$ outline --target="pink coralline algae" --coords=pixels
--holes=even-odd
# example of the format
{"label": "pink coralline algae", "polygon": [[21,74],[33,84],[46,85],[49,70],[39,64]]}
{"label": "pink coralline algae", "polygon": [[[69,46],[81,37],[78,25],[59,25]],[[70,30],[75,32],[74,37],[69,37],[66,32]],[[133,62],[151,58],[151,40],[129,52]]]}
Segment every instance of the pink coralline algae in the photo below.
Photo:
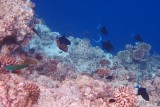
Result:
{"label": "pink coralline algae", "polygon": [[67,69],[65,65],[56,60],[52,60],[48,61],[43,64],[41,64],[34,69],[39,73],[37,74],[49,76],[54,80],[63,80],[65,78],[67,71]]}
{"label": "pink coralline algae", "polygon": [[104,77],[109,75],[110,74],[110,70],[106,68],[100,68],[96,70],[96,72],[100,77],[104,78]]}
{"label": "pink coralline algae", "polygon": [[[7,37],[11,37],[15,38],[15,39],[19,44],[24,43],[22,44],[27,43],[28,39],[35,33],[32,30],[32,29],[34,26],[34,24],[32,20],[34,20],[33,15],[34,17],[34,10],[33,12],[34,4],[28,0],[0,0],[0,5],[1,9],[0,10],[0,41],[2,41]],[[12,41],[13,43],[11,44],[15,44],[14,41]],[[7,43],[3,44],[1,45],[7,45],[5,44]],[[11,45],[10,43],[9,45]]]}
{"label": "pink coralline algae", "polygon": [[30,28],[27,26],[30,21],[32,18],[34,13],[32,9],[33,5],[30,1],[26,0],[1,0],[0,3],[1,10],[0,11],[0,18],[1,16],[0,25],[0,32],[1,38],[2,38],[8,35],[12,35],[16,33],[17,37],[21,35],[21,36],[24,35],[30,31]]}
{"label": "pink coralline algae", "polygon": [[17,75],[11,75],[13,76],[6,74],[0,74],[0,77],[2,77],[0,80],[0,107],[32,107],[33,104],[36,103],[39,96],[40,91],[39,88],[36,84],[32,83],[30,83],[23,80],[25,79],[15,76]]}
{"label": "pink coralline algae", "polygon": [[106,91],[105,88],[105,83],[101,81],[95,80],[93,78],[86,76],[79,76],[76,80],[68,79],[67,79],[58,85],[58,88],[51,89],[47,89],[44,87],[40,87],[42,92],[38,103],[37,107],[46,107],[46,105],[49,107],[107,107],[104,99],[103,98],[101,93],[103,93]]}

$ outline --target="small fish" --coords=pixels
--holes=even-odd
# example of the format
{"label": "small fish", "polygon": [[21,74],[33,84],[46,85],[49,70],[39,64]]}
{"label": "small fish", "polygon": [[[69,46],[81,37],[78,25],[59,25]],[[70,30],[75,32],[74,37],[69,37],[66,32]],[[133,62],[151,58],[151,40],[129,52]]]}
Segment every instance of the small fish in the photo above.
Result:
{"label": "small fish", "polygon": [[130,36],[133,37],[136,42],[143,42],[143,40],[141,36],[139,35],[141,34],[134,34],[134,33]]}
{"label": "small fish", "polygon": [[138,90],[137,95],[141,95],[144,100],[149,101],[149,96],[146,90],[146,88],[143,88],[139,87]]}
{"label": "small fish", "polygon": [[23,63],[23,64],[12,65],[8,65],[4,66],[4,70],[5,69],[9,71],[9,73],[13,73],[11,72],[22,69],[28,67],[28,66],[37,64],[37,60],[35,59],[34,59],[27,57],[27,59],[26,57]]}
{"label": "small fish", "polygon": [[59,40],[60,44],[69,45],[72,43],[63,35],[57,39]]}
{"label": "small fish", "polygon": [[16,38],[13,36],[7,36],[3,39],[2,44],[8,44],[6,45],[15,44],[19,45],[17,42]]}
{"label": "small fish", "polygon": [[102,49],[104,49],[108,51],[113,51],[113,49],[114,49],[112,44],[111,44],[110,40],[102,42],[101,41],[102,47]]}
{"label": "small fish", "polygon": [[104,26],[99,25],[97,28],[99,29],[100,33],[104,35],[108,35],[109,34],[107,28]]}
{"label": "small fish", "polygon": [[113,79],[113,76],[108,76],[106,77],[105,78],[105,79],[109,79],[109,80]]}
{"label": "small fish", "polygon": [[33,33],[34,31],[42,40],[42,38],[39,33],[35,28],[32,28]]}
{"label": "small fish", "polygon": [[11,72],[22,69],[27,67],[31,64],[23,64],[21,65],[8,65],[4,66],[5,69],[9,71],[9,73],[13,73]]}
{"label": "small fish", "polygon": [[109,102],[112,103],[116,101],[115,99],[110,99]]}
{"label": "small fish", "polygon": [[62,40],[60,44],[59,38],[58,40],[54,34],[54,40],[56,44],[59,49],[65,52],[68,52],[68,48],[66,44],[63,44]]}

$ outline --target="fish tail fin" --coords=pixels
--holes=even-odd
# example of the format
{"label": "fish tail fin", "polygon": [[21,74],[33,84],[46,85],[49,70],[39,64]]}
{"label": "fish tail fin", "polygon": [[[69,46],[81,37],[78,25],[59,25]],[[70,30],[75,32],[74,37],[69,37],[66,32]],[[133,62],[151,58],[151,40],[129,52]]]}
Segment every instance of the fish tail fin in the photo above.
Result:
{"label": "fish tail fin", "polygon": [[100,39],[96,40],[92,39],[94,42],[99,43],[102,41],[102,38],[100,34],[98,34],[99,38]]}
{"label": "fish tail fin", "polygon": [[14,71],[11,70],[9,70],[9,74],[10,74]]}

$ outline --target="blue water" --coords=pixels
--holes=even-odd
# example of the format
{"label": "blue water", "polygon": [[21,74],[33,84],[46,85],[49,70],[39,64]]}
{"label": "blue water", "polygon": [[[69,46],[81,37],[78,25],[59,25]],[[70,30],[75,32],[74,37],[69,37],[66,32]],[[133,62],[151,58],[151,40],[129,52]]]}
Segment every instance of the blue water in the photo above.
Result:
{"label": "blue water", "polygon": [[[44,19],[45,23],[49,26],[52,31],[56,31],[62,33],[60,34],[65,34],[71,32],[72,32],[73,36],[82,38],[97,39],[98,39],[98,33],[97,27],[99,24],[104,25],[106,26],[109,32],[109,36],[103,36],[103,40],[110,40],[114,46],[114,50],[112,53],[116,53],[121,50],[124,50],[125,45],[128,44],[135,44],[135,41],[130,37],[132,33],[139,33],[146,43],[147,43],[151,44],[152,48],[152,52],[160,53],[159,42],[160,44],[160,0],[105,0],[36,0],[32,1],[35,2],[36,6],[35,10],[39,17]],[[89,32],[89,34],[84,36],[84,32]],[[95,43],[92,41],[93,46],[94,45],[100,45]]]}

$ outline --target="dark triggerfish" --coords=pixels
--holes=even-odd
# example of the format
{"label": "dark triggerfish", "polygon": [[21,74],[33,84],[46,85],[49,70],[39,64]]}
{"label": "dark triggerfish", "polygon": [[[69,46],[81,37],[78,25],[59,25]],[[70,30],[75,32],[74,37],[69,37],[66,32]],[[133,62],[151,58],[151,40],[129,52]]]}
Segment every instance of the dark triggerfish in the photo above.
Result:
{"label": "dark triggerfish", "polygon": [[138,88],[138,92],[137,95],[141,95],[144,100],[149,101],[149,96],[146,90],[146,88],[140,88],[142,87]]}
{"label": "dark triggerfish", "polygon": [[105,26],[101,26],[97,29],[99,29],[100,33],[104,35],[108,35],[109,34],[107,28]]}
{"label": "dark triggerfish", "polygon": [[143,38],[139,35],[141,34],[134,34],[134,33],[130,36],[137,42],[143,42]]}
{"label": "dark triggerfish", "polygon": [[110,40],[106,41],[105,41],[101,43],[102,45],[102,49],[109,51],[113,51],[113,49],[114,49],[112,44],[111,44]]}

